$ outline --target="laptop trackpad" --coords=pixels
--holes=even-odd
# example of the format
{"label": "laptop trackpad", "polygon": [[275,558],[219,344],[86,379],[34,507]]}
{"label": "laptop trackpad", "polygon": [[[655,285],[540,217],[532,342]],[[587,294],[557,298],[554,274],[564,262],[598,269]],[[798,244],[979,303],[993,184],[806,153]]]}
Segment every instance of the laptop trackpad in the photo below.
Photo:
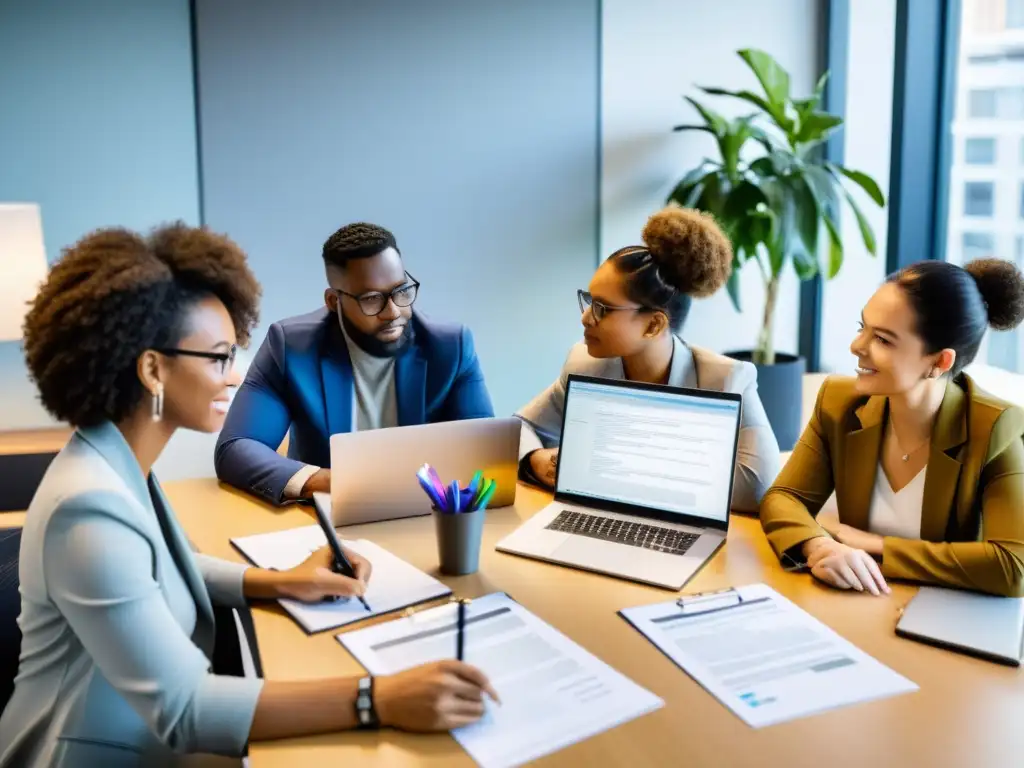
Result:
{"label": "laptop trackpad", "polygon": [[555,558],[565,562],[605,571],[620,572],[628,574],[637,572],[637,557],[642,553],[651,554],[660,554],[627,545],[581,536],[569,536],[566,541],[557,547],[552,554]]}

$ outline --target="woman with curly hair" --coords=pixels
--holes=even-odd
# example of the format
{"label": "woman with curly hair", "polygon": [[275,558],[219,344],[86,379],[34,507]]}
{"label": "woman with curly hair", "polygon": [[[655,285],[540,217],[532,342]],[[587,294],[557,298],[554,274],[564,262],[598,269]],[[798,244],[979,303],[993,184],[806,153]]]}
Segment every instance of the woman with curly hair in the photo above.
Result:
{"label": "woman with curly hair", "polygon": [[693,298],[710,296],[723,286],[732,270],[731,244],[709,214],[672,206],[650,217],[642,233],[644,245],[629,246],[616,251],[596,270],[587,291],[577,291],[585,338],[571,350],[559,378],[517,413],[526,425],[521,447],[521,476],[549,488],[554,485],[567,376],[572,373],[649,383],[740,393],[743,397],[741,427],[732,501],[734,509],[753,512],[779,470],[779,448],[757,393],[756,369],[749,363],[740,362],[685,343],[681,335]]}
{"label": "woman with curly hair", "polygon": [[146,238],[121,228],[96,231],[69,248],[50,272],[25,320],[25,352],[43,404],[54,416],[78,428],[68,444],[53,461],[27,513],[20,551],[22,645],[14,693],[0,719],[0,767],[171,765],[184,753],[242,756],[249,741],[384,724],[416,730],[445,730],[472,722],[483,713],[482,693],[494,694],[479,670],[456,662],[429,665],[380,679],[328,679],[290,683],[212,674],[214,605],[239,607],[249,599],[290,598],[309,601],[362,594],[370,574],[370,564],[351,551],[357,579],[332,573],[326,547],[292,570],[274,573],[193,553],[151,469],[177,428],[214,432],[221,428],[228,405],[228,389],[240,383],[233,366],[236,343],[246,344],[257,317],[260,289],[238,247],[225,237],[179,223],[157,229]]}

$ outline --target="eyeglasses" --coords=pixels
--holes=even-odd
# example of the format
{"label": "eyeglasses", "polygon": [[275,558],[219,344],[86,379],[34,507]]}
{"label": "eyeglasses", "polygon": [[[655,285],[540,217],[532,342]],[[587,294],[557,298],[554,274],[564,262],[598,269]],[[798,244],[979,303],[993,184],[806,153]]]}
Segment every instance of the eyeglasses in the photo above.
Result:
{"label": "eyeglasses", "polygon": [[169,356],[184,356],[202,358],[220,362],[220,374],[225,375],[228,371],[232,370],[237,353],[237,345],[232,345],[229,352],[213,352],[175,348],[158,348],[153,350],[157,352]]}
{"label": "eyeglasses", "polygon": [[577,290],[578,301],[581,313],[585,313],[588,307],[591,309],[595,321],[600,322],[608,312],[615,311],[633,311],[638,312],[651,311],[644,307],[630,307],[611,305],[604,303],[594,299],[589,291]]}
{"label": "eyeglasses", "polygon": [[352,294],[339,289],[334,289],[337,294],[350,297],[356,300],[363,314],[372,317],[379,315],[384,311],[390,300],[398,307],[409,307],[415,302],[420,284],[406,271],[406,277],[411,281],[397,288],[386,294],[378,292],[370,292],[358,295]]}

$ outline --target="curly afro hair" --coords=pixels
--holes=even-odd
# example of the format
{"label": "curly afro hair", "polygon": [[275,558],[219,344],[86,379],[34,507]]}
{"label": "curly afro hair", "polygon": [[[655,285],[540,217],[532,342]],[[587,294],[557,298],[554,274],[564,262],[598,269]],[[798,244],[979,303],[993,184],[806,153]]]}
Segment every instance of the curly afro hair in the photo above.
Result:
{"label": "curly afro hair", "polygon": [[609,258],[624,276],[627,296],[634,302],[650,310],[664,311],[668,316],[673,331],[678,333],[684,324],[692,303],[692,298],[709,296],[722,287],[731,273],[733,254],[731,244],[710,215],[696,210],[669,207],[651,216],[645,226],[642,235],[646,246],[629,246],[613,253]]}
{"label": "curly afro hair", "polygon": [[1014,263],[998,259],[978,259],[967,264],[965,270],[974,278],[986,307],[988,323],[993,329],[1004,331],[1016,328],[1024,319],[1024,277]]}
{"label": "curly afro hair", "polygon": [[396,239],[390,231],[374,224],[360,222],[347,225],[336,231],[324,244],[322,254],[326,264],[344,268],[350,260],[372,257],[390,247],[398,251]]}
{"label": "curly afro hair", "polygon": [[146,349],[175,345],[186,333],[187,310],[204,297],[214,296],[222,301],[232,319],[240,345],[245,345],[257,320],[261,290],[240,248],[227,237],[178,222],[157,228],[145,237],[122,228],[101,229],[89,234],[65,250],[30,305],[24,324],[24,348],[29,371],[38,388],[43,406],[58,419],[85,428],[109,420],[118,423],[138,407],[144,393],[137,372],[137,359]]}
{"label": "curly afro hair", "polygon": [[707,297],[718,291],[730,277],[733,259],[732,245],[711,215],[702,211],[670,206],[651,216],[643,229],[642,236],[665,281],[678,291],[693,297]]}

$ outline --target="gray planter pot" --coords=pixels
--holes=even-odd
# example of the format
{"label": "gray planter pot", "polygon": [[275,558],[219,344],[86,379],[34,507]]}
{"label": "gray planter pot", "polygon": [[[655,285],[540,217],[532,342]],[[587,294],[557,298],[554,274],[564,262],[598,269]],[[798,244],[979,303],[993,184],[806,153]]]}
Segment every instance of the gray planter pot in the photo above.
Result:
{"label": "gray planter pot", "polygon": [[[805,358],[785,353],[776,353],[776,362],[771,365],[760,365],[755,363],[758,377],[758,391],[781,451],[791,451],[800,436],[803,404],[802,389],[802,378],[806,369]],[[752,352],[748,351],[726,352],[727,357],[752,363]]]}

